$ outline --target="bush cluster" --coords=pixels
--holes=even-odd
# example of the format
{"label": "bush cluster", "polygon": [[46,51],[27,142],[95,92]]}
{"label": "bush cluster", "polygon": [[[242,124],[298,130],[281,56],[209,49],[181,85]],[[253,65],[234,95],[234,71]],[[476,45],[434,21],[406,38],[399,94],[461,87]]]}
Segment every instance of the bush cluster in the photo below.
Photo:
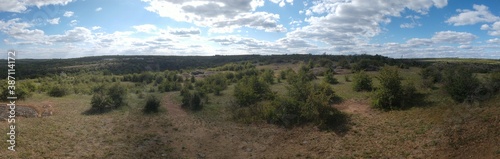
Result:
{"label": "bush cluster", "polygon": [[[360,72],[355,73],[352,80],[353,80],[352,86],[354,90],[359,92],[360,91],[371,91],[372,89],[372,80],[370,76],[363,71],[358,71]],[[348,79],[346,79],[347,82]],[[346,77],[347,78],[347,74]]]}
{"label": "bush cluster", "polygon": [[402,79],[399,75],[398,67],[384,66],[377,77],[381,84],[380,88],[377,89],[374,93],[372,104],[375,108],[386,110],[390,110],[406,108],[414,105],[416,101],[416,94],[417,94],[415,86],[411,83],[406,85],[402,85]]}
{"label": "bush cluster", "polygon": [[193,111],[197,111],[203,109],[202,97],[205,95],[197,91],[192,92],[187,89],[188,88],[183,88],[180,93],[182,97],[182,105],[181,103],[182,108],[188,109]]}
{"label": "bush cluster", "polygon": [[256,76],[246,76],[237,83],[234,90],[234,95],[236,99],[237,104],[241,106],[248,106],[256,103],[265,99],[270,99],[274,96],[273,95],[270,88],[268,83],[263,80],[265,79],[261,78],[260,79]]}
{"label": "bush cluster", "polygon": [[126,103],[125,99],[127,94],[127,89],[123,86],[118,83],[115,83],[109,87],[103,84],[95,88],[94,89],[94,93],[92,97],[91,102],[92,109],[102,111],[102,110],[118,108],[127,104]]}

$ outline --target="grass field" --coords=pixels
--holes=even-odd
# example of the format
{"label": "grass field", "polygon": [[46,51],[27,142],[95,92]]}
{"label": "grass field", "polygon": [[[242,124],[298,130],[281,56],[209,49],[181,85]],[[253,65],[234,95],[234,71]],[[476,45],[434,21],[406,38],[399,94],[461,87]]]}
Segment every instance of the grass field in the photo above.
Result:
{"label": "grass field", "polygon": [[[304,125],[288,129],[261,121],[252,123],[234,121],[233,111],[234,103],[233,90],[237,89],[233,83],[218,96],[208,94],[209,100],[201,111],[193,112],[180,109],[181,98],[178,91],[166,93],[152,93],[162,97],[160,113],[147,115],[141,112],[146,99],[138,96],[146,96],[153,85],[135,85],[129,82],[125,83],[131,88],[127,97],[128,105],[104,114],[90,115],[83,114],[90,106],[91,95],[70,95],[58,98],[49,97],[44,93],[36,93],[25,101],[32,103],[47,101],[53,102],[54,116],[40,118],[18,118],[16,125],[16,152],[7,151],[8,142],[0,142],[2,158],[500,158],[500,95],[487,101],[474,104],[455,103],[442,89],[425,89],[420,87],[419,68],[401,69],[401,74],[404,78],[404,83],[410,81],[416,84],[418,91],[424,94],[427,104],[404,110],[386,112],[370,108],[371,92],[354,92],[350,82],[345,80],[344,76],[353,77],[351,73],[334,75],[340,83],[332,86],[337,95],[344,100],[332,106],[349,115],[348,131],[322,131],[313,125]],[[272,85],[271,89],[281,95],[286,95],[286,81]],[[276,68],[274,73],[289,68],[297,68],[297,65],[286,64],[279,68],[273,65],[258,66],[261,68]],[[3,132],[8,132],[8,122],[0,122],[0,127]],[[367,72],[372,77],[377,76],[378,72]],[[374,77],[374,85],[379,86],[378,82]]]}

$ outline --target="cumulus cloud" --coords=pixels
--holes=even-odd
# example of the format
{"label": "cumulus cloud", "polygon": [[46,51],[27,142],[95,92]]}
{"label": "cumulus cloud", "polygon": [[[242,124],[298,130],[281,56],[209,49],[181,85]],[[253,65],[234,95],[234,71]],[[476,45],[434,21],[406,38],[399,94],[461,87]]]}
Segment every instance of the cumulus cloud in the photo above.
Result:
{"label": "cumulus cloud", "polygon": [[471,25],[479,23],[488,22],[492,22],[499,21],[500,17],[498,17],[492,14],[489,10],[487,6],[483,5],[478,5],[474,4],[473,6],[474,10],[463,9],[459,9],[456,11],[460,13],[460,14],[450,17],[446,22],[450,24],[452,24],[456,26],[467,25]]}
{"label": "cumulus cloud", "polygon": [[53,19],[49,19],[46,21],[50,24],[54,24],[52,25],[59,24],[60,18],[55,18]]}
{"label": "cumulus cloud", "polygon": [[70,11],[66,11],[63,15],[65,17],[70,17],[74,15],[74,12]]}
{"label": "cumulus cloud", "polygon": [[152,33],[158,30],[158,29],[155,25],[151,24],[144,24],[142,25],[132,26],[136,31],[146,33]]}
{"label": "cumulus cloud", "polygon": [[92,37],[91,30],[88,29],[83,27],[75,27],[74,29],[66,31],[65,32],[63,35],[57,35],[49,36],[50,41],[57,42],[71,43],[78,42],[84,42],[90,40]]}
{"label": "cumulus cloud", "polygon": [[99,7],[94,10],[97,12],[98,12],[102,10],[102,9],[103,8]]}
{"label": "cumulus cloud", "polygon": [[293,0],[270,0],[270,2],[277,4],[281,7],[283,7],[287,4],[293,5]]}
{"label": "cumulus cloud", "polygon": [[443,32],[438,32],[432,37],[432,41],[436,42],[437,43],[441,42],[442,43],[450,43],[465,44],[469,44],[474,40],[478,38],[478,37],[470,33],[464,32],[446,31],[441,31]]}
{"label": "cumulus cloud", "polygon": [[35,6],[39,8],[43,6],[52,5],[66,5],[74,0],[0,0],[0,8],[0,12],[14,12],[18,13],[26,11],[28,7]]}
{"label": "cumulus cloud", "polygon": [[213,28],[211,28],[211,31],[216,32],[233,32],[234,29],[239,28],[243,26],[257,29],[259,30],[263,30],[267,32],[286,32],[286,28],[282,27],[284,26],[276,22],[280,19],[278,14],[273,14],[265,12],[257,12],[255,13],[243,14],[239,15],[233,19],[229,20],[222,20],[218,22],[216,22],[212,24]]}
{"label": "cumulus cloud", "polygon": [[490,27],[490,25],[485,24],[481,26],[481,30],[488,30],[488,34],[492,36],[500,36],[500,21],[493,23]]}
{"label": "cumulus cloud", "polygon": [[94,26],[90,29],[95,30],[101,29],[101,27],[99,26]]}
{"label": "cumulus cloud", "polygon": [[142,0],[150,4],[144,9],[158,14],[163,17],[167,17],[180,22],[189,22],[201,27],[210,27],[209,31],[218,32],[233,32],[235,28],[246,27],[272,32],[275,31],[286,31],[284,27],[278,23],[279,15],[265,12],[255,12],[257,8],[264,5],[264,0],[240,0],[236,1],[232,0],[220,0],[210,1],[206,0],[198,1],[180,1]]}
{"label": "cumulus cloud", "polygon": [[72,27],[77,25],[78,23],[78,21],[76,20],[71,20],[69,24],[71,27],[72,25]]}
{"label": "cumulus cloud", "polygon": [[197,28],[180,28],[178,29],[169,29],[168,33],[169,32],[171,34],[180,36],[184,36],[184,37],[192,35],[197,35],[201,33],[201,31]]}
{"label": "cumulus cloud", "polygon": [[[343,1],[345,0],[321,0],[323,1],[314,2],[310,8],[306,10],[306,14],[311,16],[305,19],[310,25],[300,28],[288,33],[287,36],[292,38],[295,37],[306,39],[310,39],[326,43],[333,46],[340,47],[347,47],[350,45],[359,45],[368,43],[371,38],[383,32],[379,24],[386,24],[391,22],[391,17],[400,17],[402,12],[406,9],[412,10],[421,14],[426,14],[430,8],[434,6],[440,8],[447,5],[447,0],[413,0],[383,1],[361,0]],[[414,27],[410,23],[401,27]]]}
{"label": "cumulus cloud", "polygon": [[487,40],[487,43],[496,44],[500,44],[500,39],[498,38],[493,38],[495,39],[491,39]]}
{"label": "cumulus cloud", "polygon": [[27,44],[47,44],[47,42],[45,39],[45,35],[43,30],[36,29],[32,29],[33,25],[29,23],[25,22],[21,22],[20,18],[16,18],[6,21],[1,21],[0,19],[0,31],[1,31],[7,35],[15,41],[18,41]]}

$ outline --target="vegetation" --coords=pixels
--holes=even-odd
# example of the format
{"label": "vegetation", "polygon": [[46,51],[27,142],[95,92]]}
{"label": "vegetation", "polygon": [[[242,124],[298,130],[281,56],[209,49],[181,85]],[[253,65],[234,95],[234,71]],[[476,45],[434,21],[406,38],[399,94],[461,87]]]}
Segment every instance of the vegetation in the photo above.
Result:
{"label": "vegetation", "polygon": [[94,95],[92,96],[91,103],[91,111],[102,112],[102,111],[106,111],[110,109],[114,109],[126,105],[126,103],[125,99],[127,95],[127,91],[125,87],[124,87],[118,83],[114,83],[113,85],[109,87],[105,85],[104,84],[95,88],[94,89]]}
{"label": "vegetation", "polygon": [[[281,55],[265,56],[252,55],[244,56],[182,57],[114,56],[45,60],[17,60],[20,69],[32,68],[39,71],[22,71],[16,87],[16,93],[21,104],[53,103],[54,115],[40,119],[22,119],[20,129],[24,134],[18,143],[33,143],[19,146],[18,153],[0,153],[7,158],[202,158],[207,155],[217,158],[227,158],[226,147],[238,147],[254,157],[285,158],[433,158],[461,158],[465,156],[477,156],[481,158],[498,158],[496,143],[496,132],[500,132],[497,119],[500,85],[500,66],[492,60],[477,63],[446,58],[444,62],[415,59],[392,59],[381,56],[361,55],[340,56],[324,55]],[[270,138],[282,144],[275,148],[267,143]],[[64,139],[68,136],[75,136],[75,140],[88,142],[75,143]],[[388,113],[374,111],[373,108],[385,110],[401,110]],[[255,143],[269,149],[261,153]],[[234,143],[234,139],[245,141],[254,141],[254,143]],[[2,98],[6,99],[8,93],[3,85]],[[47,138],[51,143],[42,142],[34,138]],[[9,127],[7,122],[0,122],[1,127]],[[379,145],[392,145],[381,150]],[[204,152],[192,151],[202,147]],[[158,115],[143,115],[146,113],[158,113]],[[280,125],[270,127],[266,123]],[[83,116],[94,113],[102,115]],[[197,140],[183,140],[190,137]],[[50,136],[44,134],[59,134]]]}
{"label": "vegetation", "polygon": [[382,69],[377,77],[381,84],[380,88],[377,89],[374,93],[372,104],[375,108],[386,110],[391,110],[407,108],[415,104],[416,100],[421,100],[417,98],[417,94],[416,89],[413,83],[408,84],[403,86],[401,81],[403,80],[400,76],[398,68],[396,67],[385,66]]}
{"label": "vegetation", "polygon": [[[353,81],[352,86],[354,90],[359,92],[360,91],[371,91],[372,89],[372,80],[370,76],[363,71],[360,71],[353,75]],[[348,77],[346,77],[346,81],[348,81]]]}
{"label": "vegetation", "polygon": [[325,74],[324,81],[325,82],[331,84],[337,84],[339,83],[337,79],[335,78],[333,73],[332,72],[328,72]]}
{"label": "vegetation", "polygon": [[452,98],[453,99],[458,102],[463,102],[467,100],[473,100],[475,93],[476,89],[480,86],[480,82],[474,75],[471,71],[466,68],[450,68],[445,71],[444,76],[444,89],[449,93]]}
{"label": "vegetation", "polygon": [[268,99],[272,99],[273,95],[270,88],[268,83],[263,80],[265,79],[258,79],[257,76],[246,76],[237,83],[234,90],[234,95],[236,99],[236,102],[241,106],[248,106],[256,103],[263,100]]}
{"label": "vegetation", "polygon": [[145,114],[146,113],[157,113],[159,111],[160,103],[161,102],[159,98],[153,95],[152,95],[148,96],[148,97],[146,101],[146,103],[143,110]]}
{"label": "vegetation", "polygon": [[52,88],[48,91],[48,95],[52,97],[62,97],[69,94],[69,89],[68,91],[67,86],[55,85],[57,86],[50,87]]}

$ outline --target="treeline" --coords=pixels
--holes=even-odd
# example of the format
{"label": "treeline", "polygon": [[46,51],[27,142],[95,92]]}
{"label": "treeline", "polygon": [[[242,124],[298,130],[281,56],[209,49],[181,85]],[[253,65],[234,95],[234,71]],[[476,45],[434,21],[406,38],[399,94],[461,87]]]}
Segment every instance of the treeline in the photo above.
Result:
{"label": "treeline", "polygon": [[[284,63],[286,62],[295,63],[300,61],[305,62],[312,61],[321,65],[327,64],[330,62],[340,62],[341,65],[358,63],[358,61],[365,60],[359,63],[359,68],[367,68],[373,66],[379,66],[383,64],[395,65],[401,63],[412,66],[420,64],[413,60],[399,60],[386,57],[379,55],[326,55],[294,54],[292,55],[271,55],[267,56],[261,55],[246,55],[224,56],[107,56],[89,57],[66,59],[18,59],[16,62],[16,76],[22,79],[30,79],[58,74],[64,72],[69,74],[78,73],[83,73],[100,71],[107,75],[113,74],[118,75],[137,73],[148,71],[178,70],[200,68],[211,68],[223,65],[229,63],[236,63],[245,61],[249,61],[253,64],[258,63],[262,64],[279,63]],[[224,70],[237,70],[245,68],[238,68],[228,65],[227,68],[218,68]],[[4,73],[0,73],[0,78],[6,78],[7,73],[7,69],[2,69]],[[6,63],[6,59],[1,61]],[[358,66],[353,67],[358,68]]]}

